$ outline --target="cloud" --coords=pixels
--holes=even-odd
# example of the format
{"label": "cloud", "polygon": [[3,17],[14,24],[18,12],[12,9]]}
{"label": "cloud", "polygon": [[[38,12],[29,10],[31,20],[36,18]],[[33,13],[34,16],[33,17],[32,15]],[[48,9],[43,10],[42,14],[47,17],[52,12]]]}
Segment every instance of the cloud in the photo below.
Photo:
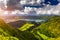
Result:
{"label": "cloud", "polygon": [[[8,7],[9,11],[10,9],[9,9],[11,6],[12,10],[14,9],[15,10],[10,12],[10,14],[19,14],[19,15],[22,14],[23,16],[25,13],[26,15],[41,15],[41,14],[48,14],[48,15],[55,14],[55,15],[60,15],[60,3],[58,4],[56,6],[54,5],[53,7],[52,5],[49,4],[46,4],[44,3],[46,0],[14,0],[14,1],[13,0],[9,0],[7,1],[7,0],[4,1],[2,0],[3,1],[3,3],[1,4],[2,5],[4,2],[6,6]],[[24,8],[23,7],[24,5],[32,5],[32,7],[27,7],[27,6],[25,6]],[[42,8],[40,7],[41,5],[44,5],[44,7],[43,7]],[[39,8],[33,7],[33,6],[37,6],[38,7],[39,6]],[[52,3],[49,1],[49,3]],[[60,0],[58,0],[59,2]],[[0,0],[1,1],[1,0]],[[1,3],[1,2],[0,2]],[[6,13],[5,14],[6,14]]]}
{"label": "cloud", "polygon": [[12,6],[16,5],[21,1],[19,0],[8,0],[7,3],[8,6]]}
{"label": "cloud", "polygon": [[40,5],[41,2],[44,2],[44,0],[21,0],[20,3],[22,5]]}
{"label": "cloud", "polygon": [[46,6],[42,8],[38,8],[26,7],[25,8],[25,9],[23,10],[24,14],[30,15],[28,14],[33,15],[37,15],[46,14],[51,15],[52,14],[56,15],[60,15],[60,2],[58,5],[54,6],[50,5],[46,5]]}

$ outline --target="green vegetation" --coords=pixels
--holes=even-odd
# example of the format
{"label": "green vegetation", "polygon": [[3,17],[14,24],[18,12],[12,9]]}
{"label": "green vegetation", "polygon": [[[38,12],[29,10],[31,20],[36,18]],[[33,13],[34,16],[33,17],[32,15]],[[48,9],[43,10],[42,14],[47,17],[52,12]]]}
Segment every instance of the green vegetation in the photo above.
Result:
{"label": "green vegetation", "polygon": [[24,24],[20,29],[19,27],[19,30],[24,31],[32,27],[33,26],[35,25],[33,24],[28,23]]}
{"label": "green vegetation", "polygon": [[[52,17],[49,17],[49,21],[44,23],[40,23],[39,26],[34,25],[36,24],[26,22],[26,24],[25,24],[21,27],[19,28],[13,27],[7,24],[1,19],[0,20],[0,40],[60,40],[60,16],[56,16]],[[27,30],[30,29],[31,29],[31,31]],[[48,18],[47,16],[46,18]],[[33,26],[33,30],[32,28]]]}
{"label": "green vegetation", "polygon": [[[4,39],[3,40],[7,39],[5,40],[35,40],[33,39],[37,40],[32,33],[31,33],[27,31],[21,32],[23,31],[18,30],[18,29],[11,26],[7,24],[1,19],[0,20],[0,33],[1,37],[0,35],[0,40],[2,40],[2,38]],[[4,37],[2,37],[2,36],[3,36]]]}
{"label": "green vegetation", "polygon": [[[45,40],[56,40],[59,39],[60,40],[60,17],[59,16],[55,16],[55,17],[50,18],[49,22],[48,22],[42,24],[36,28],[32,30],[32,33],[35,33],[35,35],[39,35],[41,37]],[[45,39],[45,38],[46,38],[47,39]]]}
{"label": "green vegetation", "polygon": [[9,36],[0,35],[0,40],[19,40],[19,39],[15,37]]}

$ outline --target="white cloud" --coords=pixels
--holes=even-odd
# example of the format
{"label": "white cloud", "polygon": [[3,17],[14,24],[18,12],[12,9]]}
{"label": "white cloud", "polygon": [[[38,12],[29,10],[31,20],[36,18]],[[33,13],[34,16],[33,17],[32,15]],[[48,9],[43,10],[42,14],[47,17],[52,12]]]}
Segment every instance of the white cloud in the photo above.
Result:
{"label": "white cloud", "polygon": [[46,14],[50,15],[51,14],[60,15],[60,5],[59,4],[56,6],[47,5],[46,7],[42,8],[38,8],[26,7],[25,8],[23,11],[16,10],[11,13],[14,14],[22,14],[33,15]]}
{"label": "white cloud", "polygon": [[46,7],[42,8],[36,8],[26,7],[24,10],[25,13],[26,11],[29,15],[29,12],[33,11],[33,10],[37,12],[35,13],[39,15],[40,14],[50,14],[48,15],[53,14],[57,15],[60,14],[60,5],[59,4],[56,6],[47,5]]}
{"label": "white cloud", "polygon": [[41,4],[39,3],[44,2],[44,0],[21,0],[20,3],[22,5],[30,4],[32,5]]}
{"label": "white cloud", "polygon": [[44,0],[37,0],[36,2],[39,4],[42,2],[46,1]]}
{"label": "white cloud", "polygon": [[7,1],[9,0],[0,0],[1,5],[4,5],[4,7],[7,7]]}
{"label": "white cloud", "polygon": [[[54,6],[48,4],[48,5],[43,4],[46,6],[42,8],[35,8],[29,7],[25,7],[22,11],[18,10],[12,11],[11,14],[33,14],[36,12],[37,15],[42,14],[50,14],[48,15],[52,14],[56,14],[56,15],[60,14],[60,2],[58,5]],[[37,1],[33,0],[22,0],[19,2],[21,3],[17,5],[23,7],[23,5],[31,4],[32,5],[38,5],[39,3],[39,6],[41,2],[44,2],[44,0],[35,0]],[[7,0],[4,1],[4,0],[0,0],[0,2],[3,1],[5,4],[6,7]],[[4,13],[7,14],[7,12]],[[32,13],[30,13],[30,12],[31,12]],[[59,0],[59,1],[60,1],[60,0]]]}
{"label": "white cloud", "polygon": [[23,5],[27,3],[25,0],[23,0],[19,2],[21,3],[19,4]]}
{"label": "white cloud", "polygon": [[36,3],[36,2],[32,0],[30,3],[32,5]]}

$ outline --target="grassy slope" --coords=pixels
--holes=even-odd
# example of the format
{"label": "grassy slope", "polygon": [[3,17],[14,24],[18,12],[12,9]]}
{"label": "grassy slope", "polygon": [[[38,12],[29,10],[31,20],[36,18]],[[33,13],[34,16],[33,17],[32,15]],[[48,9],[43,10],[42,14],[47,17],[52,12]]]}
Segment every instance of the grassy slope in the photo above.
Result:
{"label": "grassy slope", "polygon": [[[15,28],[14,28],[7,24],[2,19],[0,19],[0,37],[2,37],[2,38],[4,37],[5,39],[3,39],[4,40],[6,39],[7,40],[6,38],[9,37],[8,39],[12,40],[11,37],[14,38],[13,40],[17,39],[16,40],[37,40],[32,33],[25,31],[23,32]],[[2,40],[1,38],[0,40]],[[3,34],[3,37],[2,37]]]}
{"label": "grassy slope", "polygon": [[59,16],[55,16],[55,17],[50,18],[50,21],[42,24],[36,28],[32,30],[32,33],[36,36],[38,36],[38,40],[40,36],[41,37],[45,40],[60,40],[60,17]]}
{"label": "grassy slope", "polygon": [[29,29],[34,26],[34,24],[28,23],[24,24],[21,28],[20,26],[19,30],[24,31],[28,30]]}

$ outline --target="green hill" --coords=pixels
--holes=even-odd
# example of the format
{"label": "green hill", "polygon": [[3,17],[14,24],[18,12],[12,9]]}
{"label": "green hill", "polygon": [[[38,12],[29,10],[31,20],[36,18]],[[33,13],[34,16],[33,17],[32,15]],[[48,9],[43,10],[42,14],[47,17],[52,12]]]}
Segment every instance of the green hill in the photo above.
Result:
{"label": "green hill", "polygon": [[18,30],[18,29],[11,26],[7,24],[1,19],[0,20],[0,40],[37,40],[32,33],[31,33],[27,31],[21,32],[23,31]]}
{"label": "green hill", "polygon": [[51,17],[49,21],[45,23],[42,24],[36,28],[32,30],[32,33],[36,36],[38,36],[38,40],[40,36],[41,37],[44,39],[49,40],[60,40],[60,16],[53,16],[55,17]]}

